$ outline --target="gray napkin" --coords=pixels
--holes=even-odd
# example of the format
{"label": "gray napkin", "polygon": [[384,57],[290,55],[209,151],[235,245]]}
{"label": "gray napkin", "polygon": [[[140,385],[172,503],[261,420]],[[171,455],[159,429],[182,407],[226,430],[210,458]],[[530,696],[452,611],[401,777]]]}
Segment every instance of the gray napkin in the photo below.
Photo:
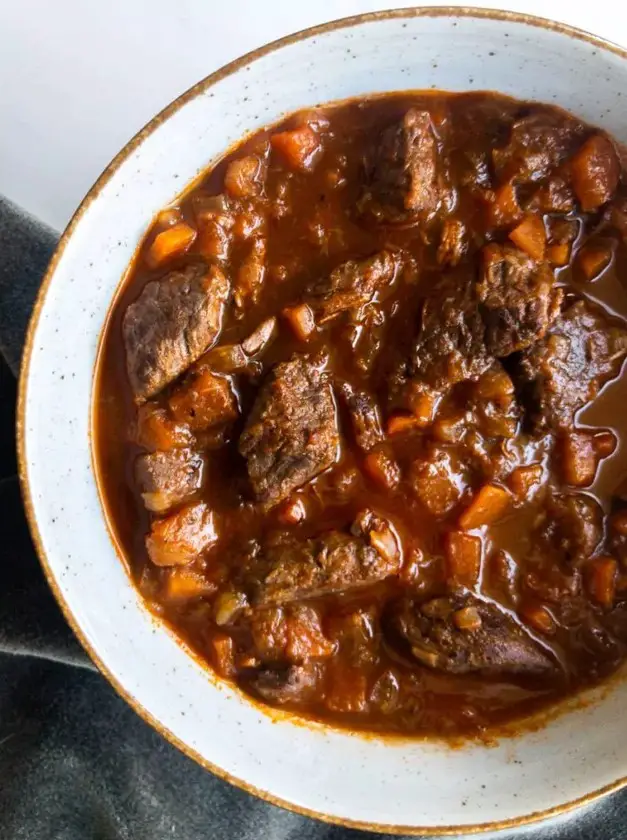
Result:
{"label": "gray napkin", "polygon": [[[218,779],[181,754],[148,726],[122,701],[86,657],[58,609],[39,568],[22,511],[10,431],[15,399],[15,383],[7,368],[17,374],[24,333],[35,294],[56,241],[55,233],[0,197],[0,351],[7,364],[0,363],[0,840],[275,840],[374,840],[378,836],[328,826],[264,803]],[[524,837],[541,840],[623,840],[627,835],[627,790],[570,817],[517,832],[499,833],[501,840]]]}

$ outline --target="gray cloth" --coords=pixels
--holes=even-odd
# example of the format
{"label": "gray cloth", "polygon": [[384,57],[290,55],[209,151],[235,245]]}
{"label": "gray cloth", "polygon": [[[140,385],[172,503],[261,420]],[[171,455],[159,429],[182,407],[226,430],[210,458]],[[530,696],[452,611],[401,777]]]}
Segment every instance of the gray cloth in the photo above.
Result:
{"label": "gray cloth", "polygon": [[[6,434],[0,445],[0,573],[0,840],[265,840],[375,840],[375,835],[331,827],[263,803],[210,775],[167,743],[127,706],[89,662],[61,615],[43,577],[28,534],[15,477],[2,477],[15,463]],[[0,348],[13,372],[17,371],[25,327],[32,302],[57,236],[0,198]],[[627,819],[627,791],[565,819],[523,831],[522,836],[545,840],[622,840]],[[0,367],[0,421],[12,411],[15,387]],[[498,835],[504,840],[514,837],[511,831]]]}

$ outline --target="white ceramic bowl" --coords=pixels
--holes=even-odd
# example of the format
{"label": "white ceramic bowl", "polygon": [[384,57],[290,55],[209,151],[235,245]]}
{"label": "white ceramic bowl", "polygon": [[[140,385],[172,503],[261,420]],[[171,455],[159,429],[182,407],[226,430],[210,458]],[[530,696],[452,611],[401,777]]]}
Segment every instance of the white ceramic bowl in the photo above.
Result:
{"label": "white ceramic bowl", "polygon": [[572,708],[537,731],[506,739],[491,748],[473,744],[455,750],[437,743],[377,740],[269,716],[232,689],[210,677],[148,613],[130,583],[107,528],[95,480],[90,440],[93,376],[100,334],[109,306],[137,246],[153,216],[238,138],[296,109],[369,92],[405,89],[496,90],[519,97],[556,103],[627,142],[627,55],[623,50],[561,25],[511,14],[457,9],[420,9],[368,15],[322,26],[269,45],[231,64],[194,87],[157,117],[117,156],[87,196],[63,236],[43,284],[30,327],[21,377],[18,432],[22,485],[32,531],[47,577],[70,623],[99,668],[138,713],[186,753],[217,774],[270,801],[327,820],[363,828],[400,833],[453,833],[518,825],[567,810],[627,783],[627,747],[624,735],[627,683],[618,680],[589,705]]}

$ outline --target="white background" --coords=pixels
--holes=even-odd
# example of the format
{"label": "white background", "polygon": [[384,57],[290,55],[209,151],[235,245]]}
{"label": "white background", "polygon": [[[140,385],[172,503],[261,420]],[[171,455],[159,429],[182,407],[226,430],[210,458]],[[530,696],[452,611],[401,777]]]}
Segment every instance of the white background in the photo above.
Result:
{"label": "white background", "polygon": [[[364,0],[0,0],[0,191],[53,226],[61,230],[87,190],[117,151],[158,111],[181,92],[228,61],[268,41],[317,23],[353,14],[403,5],[403,0],[386,4]],[[564,21],[627,46],[627,11],[622,0],[504,0],[509,8]],[[477,0],[480,5],[498,8],[502,3]]]}

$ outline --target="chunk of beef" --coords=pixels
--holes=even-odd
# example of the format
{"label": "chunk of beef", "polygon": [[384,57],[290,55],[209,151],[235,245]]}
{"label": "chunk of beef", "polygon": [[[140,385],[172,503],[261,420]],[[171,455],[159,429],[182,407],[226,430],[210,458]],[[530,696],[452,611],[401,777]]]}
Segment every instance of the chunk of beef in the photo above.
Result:
{"label": "chunk of beef", "polygon": [[551,329],[545,338],[527,350],[523,355],[518,366],[518,377],[524,400],[529,406],[531,424],[536,431],[567,429],[571,426],[575,412],[595,397],[604,383],[618,375],[622,363],[627,353],[627,330],[614,322],[599,309],[584,301],[578,301],[569,307]]}
{"label": "chunk of beef", "polygon": [[322,323],[347,310],[357,311],[372,301],[377,293],[392,283],[398,270],[399,260],[392,252],[384,250],[369,258],[361,261],[348,260],[330,273],[329,277],[315,283],[309,290],[312,297],[308,300],[316,312],[318,321]]}
{"label": "chunk of beef", "polygon": [[254,603],[258,605],[280,604],[347,591],[380,581],[397,572],[400,564],[400,551],[394,557],[388,550],[375,548],[376,540],[370,540],[371,545],[364,539],[333,530],[314,539],[304,540],[287,535],[275,544],[267,547],[258,567],[253,569],[251,578],[254,591]]}
{"label": "chunk of beef", "polygon": [[477,292],[482,318],[485,325],[485,341],[488,351],[496,357],[505,357],[514,352],[527,348],[544,336],[548,328],[558,315],[562,296],[561,290],[554,288],[554,275],[546,263],[537,263],[521,251],[506,245],[488,244],[483,251],[483,264]]}
{"label": "chunk of beef", "polygon": [[378,406],[373,396],[366,391],[357,391],[347,382],[341,385],[338,389],[347,407],[350,417],[352,428],[356,443],[362,450],[367,451],[371,449],[384,438]]}
{"label": "chunk of beef", "polygon": [[485,344],[485,326],[476,300],[472,278],[463,273],[455,273],[444,278],[422,305],[421,322],[416,341],[410,356],[407,371],[410,377],[436,389],[444,389],[464,380],[477,378],[495,361]]}
{"label": "chunk of beef", "polygon": [[553,662],[540,646],[507,614],[493,602],[483,601],[468,593],[419,603],[410,599],[403,599],[393,617],[394,628],[410,646],[413,656],[421,663],[433,669],[455,674],[480,673],[492,675],[540,675],[553,670]]}
{"label": "chunk of beef", "polygon": [[583,493],[553,495],[548,498],[543,513],[543,518],[538,524],[538,538],[535,542],[541,547],[542,559],[553,563],[556,558],[570,565],[578,565],[594,554],[603,537],[603,510],[594,498]]}
{"label": "chunk of beef", "polygon": [[271,668],[263,668],[254,673],[249,680],[249,684],[252,690],[264,700],[277,705],[305,702],[315,694],[321,675],[321,670],[319,664],[312,662],[301,665],[288,665]]}
{"label": "chunk of beef", "polygon": [[276,365],[262,385],[239,442],[239,451],[247,459],[248,473],[255,496],[262,504],[273,505],[286,498],[292,491],[306,483],[335,462],[339,443],[335,405],[330,385],[321,369],[322,361],[295,355],[290,361]]}
{"label": "chunk of beef", "polygon": [[418,215],[429,217],[437,211],[443,198],[443,190],[439,168],[438,142],[435,135],[430,114],[426,111],[410,108],[401,119],[384,130],[367,158],[365,170],[367,186],[363,204],[364,208],[383,221],[395,222],[408,220]]}
{"label": "chunk of beef", "polygon": [[533,114],[521,118],[513,124],[508,141],[504,147],[493,149],[493,161],[497,176],[501,183],[512,180],[518,183],[536,182],[542,180],[554,169],[564,163],[575,150],[581,141],[584,130],[580,123],[550,110],[545,111],[537,110]]}
{"label": "chunk of beef", "polygon": [[212,546],[218,539],[212,512],[204,503],[194,503],[186,506],[164,519],[154,520],[150,533],[146,538],[146,547],[150,558],[155,565],[162,566],[186,565],[194,560],[203,552]]}
{"label": "chunk of beef", "polygon": [[135,463],[135,472],[136,480],[141,490],[143,500],[148,510],[158,513],[164,513],[177,505],[189,500],[200,488],[202,484],[205,460],[203,456],[186,449],[174,449],[166,451],[159,451],[139,456]]}
{"label": "chunk of beef", "polygon": [[195,264],[179,271],[172,271],[162,278],[148,283],[136,301],[129,305],[123,320],[123,327],[128,375],[137,401],[141,402],[155,395],[184,371],[203,354],[216,339],[221,329],[224,306],[229,293],[229,282],[221,270],[214,265],[210,266]]}

